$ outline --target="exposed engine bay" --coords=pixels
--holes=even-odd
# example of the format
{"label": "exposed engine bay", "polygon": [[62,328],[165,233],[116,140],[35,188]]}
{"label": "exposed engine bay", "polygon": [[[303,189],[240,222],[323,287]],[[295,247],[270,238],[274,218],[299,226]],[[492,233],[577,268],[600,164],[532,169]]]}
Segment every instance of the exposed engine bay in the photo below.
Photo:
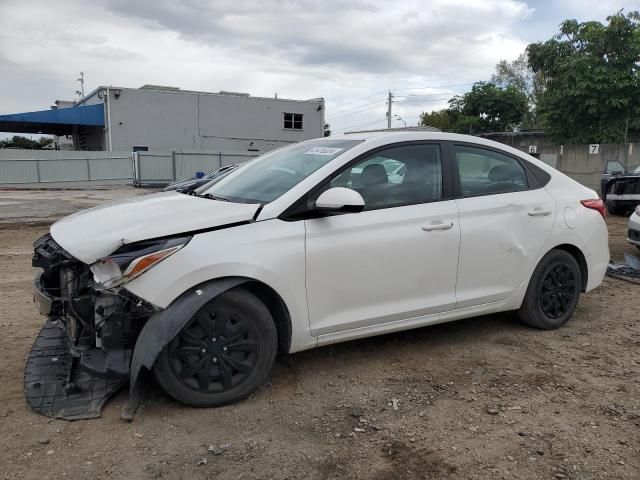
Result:
{"label": "exposed engine bay", "polygon": [[73,419],[98,417],[103,403],[120,388],[128,384],[133,350],[143,325],[157,309],[122,288],[107,289],[95,282],[89,266],[72,257],[47,234],[35,242],[32,265],[43,269],[42,273],[35,278],[34,299],[41,313],[48,316],[48,320],[40,333],[28,358],[25,370],[25,390],[28,402],[35,410],[50,417]]}

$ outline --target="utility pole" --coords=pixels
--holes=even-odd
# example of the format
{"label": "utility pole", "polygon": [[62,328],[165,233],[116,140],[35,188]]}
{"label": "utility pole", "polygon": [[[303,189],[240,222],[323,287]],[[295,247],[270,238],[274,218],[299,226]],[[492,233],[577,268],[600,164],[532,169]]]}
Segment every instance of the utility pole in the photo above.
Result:
{"label": "utility pole", "polygon": [[85,96],[84,83],[84,73],[82,72],[80,72],[80,76],[77,80],[80,84],[80,91],[76,93],[79,93],[81,97],[81,100],[84,100]]}
{"label": "utility pole", "polygon": [[392,92],[389,89],[388,95],[387,106],[388,104],[387,115],[387,125],[388,123],[387,129],[391,129],[392,114],[392,110],[393,96]]}

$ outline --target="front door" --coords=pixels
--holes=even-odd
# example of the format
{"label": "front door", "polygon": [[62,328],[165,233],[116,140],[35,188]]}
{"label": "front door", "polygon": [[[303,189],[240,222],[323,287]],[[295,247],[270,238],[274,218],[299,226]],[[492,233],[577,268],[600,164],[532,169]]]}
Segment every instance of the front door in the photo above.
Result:
{"label": "front door", "polygon": [[365,201],[365,211],[306,220],[306,248],[307,290],[311,331],[314,336],[373,326],[455,309],[455,290],[460,232],[456,202],[445,198],[448,192],[443,192],[443,166],[439,144],[411,144],[378,151],[356,162],[333,177],[326,187],[345,186],[360,192]]}

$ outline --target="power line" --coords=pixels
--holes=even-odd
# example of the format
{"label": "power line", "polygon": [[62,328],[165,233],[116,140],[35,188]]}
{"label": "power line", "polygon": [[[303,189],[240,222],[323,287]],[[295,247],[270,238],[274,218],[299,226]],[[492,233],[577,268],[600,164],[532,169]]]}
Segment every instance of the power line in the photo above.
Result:
{"label": "power line", "polygon": [[[437,102],[447,102],[452,99],[444,97],[446,98],[433,98],[421,100],[419,99],[416,100],[406,99],[398,102],[405,103],[416,103]],[[404,98],[402,97],[395,97],[398,98]]]}
{"label": "power line", "polygon": [[[440,93],[435,93],[431,95],[398,95],[394,97],[396,98],[427,98],[432,97],[436,95],[443,95]],[[444,98],[450,98],[452,97],[448,96]],[[439,99],[435,99],[433,100],[437,100]]]}
{"label": "power line", "polygon": [[[408,87],[392,88],[391,91],[406,90],[415,90],[430,89],[447,88],[472,85],[475,83],[462,83],[460,84],[438,85],[433,86],[413,87]],[[348,105],[362,101],[378,95],[384,92],[387,92],[387,90],[380,90],[369,95],[348,101],[342,104],[332,107],[334,111]],[[358,108],[365,105],[356,105],[354,106],[342,111],[348,111],[354,108]],[[433,94],[439,94],[438,92]]]}
{"label": "power line", "polygon": [[381,93],[386,92],[386,90],[381,90],[366,96],[346,102],[337,106],[333,107],[333,109],[339,109],[343,107],[344,106],[364,100],[378,95]]}
{"label": "power line", "polygon": [[387,120],[373,120],[375,121],[370,121],[353,125],[346,127],[345,127],[338,129],[332,129],[332,132],[336,132],[341,131],[348,130],[359,127],[373,125],[379,123],[385,122]]}
{"label": "power line", "polygon": [[404,87],[393,89],[391,90],[418,90],[427,89],[448,88],[473,85],[475,84],[475,82],[473,83],[452,84],[448,85],[429,86],[419,87]]}
{"label": "power line", "polygon": [[349,116],[376,108],[380,106],[384,105],[384,101],[380,100],[369,104],[363,105],[359,107],[367,107],[354,111],[350,111],[347,113],[340,112],[340,113],[334,116],[329,117],[326,121],[332,121],[337,118],[340,118]]}
{"label": "power line", "polygon": [[[473,85],[473,83],[464,83],[462,84],[456,84],[433,86],[396,88],[387,91],[388,95],[385,103],[387,106],[386,119],[388,128],[390,128],[391,118],[392,104],[402,99],[405,99],[400,103],[410,103],[410,98],[423,99],[414,103],[440,102],[450,100],[449,97],[430,98],[438,95],[442,95],[446,92],[441,92],[420,94],[408,93],[404,95],[394,95],[393,91],[404,90],[416,90],[446,88]],[[326,120],[332,123],[335,119],[346,117],[375,109],[382,105],[380,99],[375,101],[358,105],[354,105],[350,107],[337,112],[338,113],[330,117]],[[382,92],[377,92],[366,96],[346,102],[334,108],[339,109],[345,106],[355,104],[376,96]],[[383,120],[372,121],[335,130],[341,131],[382,122]]]}
{"label": "power line", "polygon": [[342,116],[342,115],[352,111],[361,109],[361,108],[376,104],[377,103],[379,103],[383,100],[379,99],[365,104],[355,106],[351,108],[339,112],[334,116]]}

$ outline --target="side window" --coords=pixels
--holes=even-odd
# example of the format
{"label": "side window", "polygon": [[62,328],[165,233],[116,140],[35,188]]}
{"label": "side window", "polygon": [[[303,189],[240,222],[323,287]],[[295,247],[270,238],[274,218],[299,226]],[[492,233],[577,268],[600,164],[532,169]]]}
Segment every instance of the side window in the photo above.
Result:
{"label": "side window", "polygon": [[439,146],[434,144],[394,147],[378,152],[356,163],[330,180],[330,187],[345,187],[354,189],[362,195],[365,201],[365,210],[369,210],[396,206],[431,202],[440,200],[442,196],[442,166]]}
{"label": "side window", "polygon": [[625,172],[625,168],[620,162],[616,161],[608,161],[606,166],[605,173],[611,174],[615,172],[623,173]]}
{"label": "side window", "polygon": [[525,190],[529,189],[526,172],[517,160],[509,156],[481,148],[456,145],[454,149],[460,179],[462,195],[464,197],[512,192]]}

